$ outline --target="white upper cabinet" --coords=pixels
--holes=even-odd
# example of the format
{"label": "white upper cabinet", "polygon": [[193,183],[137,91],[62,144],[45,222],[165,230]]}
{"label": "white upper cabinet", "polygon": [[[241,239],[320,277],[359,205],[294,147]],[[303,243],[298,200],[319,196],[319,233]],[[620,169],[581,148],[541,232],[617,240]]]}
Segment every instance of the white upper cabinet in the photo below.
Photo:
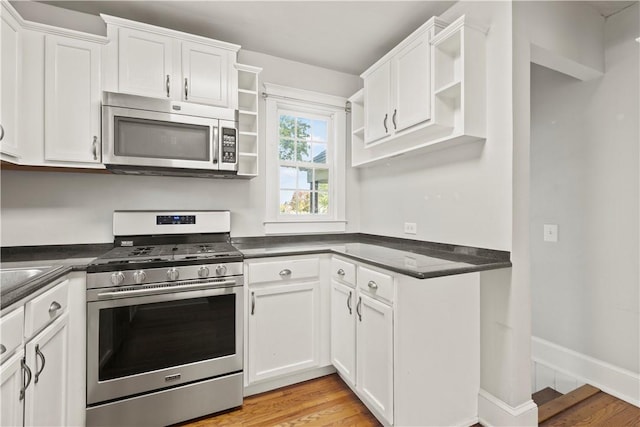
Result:
{"label": "white upper cabinet", "polygon": [[361,75],[364,80],[364,144],[368,145],[378,142],[414,125],[428,121],[431,117],[431,48],[429,40],[443,24],[433,17],[379,61]]}
{"label": "white upper cabinet", "polygon": [[107,36],[112,42],[107,48],[107,63],[105,67],[104,90],[121,92],[158,98],[169,98],[175,100],[205,104],[222,107],[237,108],[237,74],[234,66],[240,46],[163,28],[105,15],[101,15],[107,24]]}
{"label": "white upper cabinet", "polygon": [[[359,93],[352,95],[352,107],[362,102],[364,119],[358,114],[352,114],[352,166],[371,165],[383,160],[419,150],[426,151],[484,139],[486,118],[485,29],[469,24],[464,15],[449,25],[433,17],[361,75],[364,80],[364,95],[361,102]],[[364,138],[358,131],[364,126]]]}
{"label": "white upper cabinet", "polygon": [[171,84],[180,84],[176,81],[171,81],[173,74],[173,39],[153,33],[127,28],[119,28],[118,45],[119,50],[118,61],[119,91],[151,97],[171,97]]}
{"label": "white upper cabinet", "polygon": [[0,152],[5,155],[10,156],[7,160],[17,160],[20,156],[17,134],[18,124],[17,103],[19,99],[18,94],[20,78],[20,28],[16,19],[11,14],[15,12],[8,3],[3,1],[0,7],[1,54],[0,67]]}
{"label": "white upper cabinet", "polygon": [[368,143],[374,142],[389,135],[389,112],[391,108],[391,63],[388,61],[381,65],[369,75],[364,80],[365,116],[365,142]]}
{"label": "white upper cabinet", "polygon": [[52,35],[47,35],[45,45],[45,161],[52,161],[91,163],[100,163],[100,138],[101,134],[100,121],[100,45],[82,40]]}
{"label": "white upper cabinet", "polygon": [[392,118],[393,131],[399,131],[428,120],[431,118],[431,89],[430,85],[431,79],[431,50],[429,42],[429,34],[425,33],[402,49],[395,57],[393,63],[395,103]]}
{"label": "white upper cabinet", "polygon": [[189,42],[182,42],[182,100],[199,103],[221,106],[227,106],[229,97],[228,86],[230,68],[228,51],[212,46]]}

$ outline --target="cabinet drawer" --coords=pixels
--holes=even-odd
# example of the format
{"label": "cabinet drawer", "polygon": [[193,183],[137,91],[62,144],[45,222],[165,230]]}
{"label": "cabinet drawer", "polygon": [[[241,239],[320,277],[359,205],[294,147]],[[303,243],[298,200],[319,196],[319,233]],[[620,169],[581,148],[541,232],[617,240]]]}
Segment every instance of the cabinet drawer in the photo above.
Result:
{"label": "cabinet drawer", "polygon": [[0,343],[5,348],[0,355],[3,359],[10,354],[17,348],[21,346],[23,337],[24,313],[24,309],[22,306],[4,316],[0,320]]}
{"label": "cabinet drawer", "polygon": [[356,282],[356,266],[349,262],[338,259],[334,257],[331,261],[331,271],[332,277],[350,285],[355,286]]}
{"label": "cabinet drawer", "polygon": [[25,336],[30,337],[53,320],[67,310],[68,302],[68,290],[69,280],[65,280],[49,290],[28,302],[25,306]]}
{"label": "cabinet drawer", "polygon": [[389,301],[393,301],[393,276],[373,270],[359,265],[357,273],[357,280],[358,288],[372,295]]}
{"label": "cabinet drawer", "polygon": [[293,259],[251,263],[248,267],[249,284],[294,280],[319,277],[319,260],[316,258],[310,258],[308,259]]}

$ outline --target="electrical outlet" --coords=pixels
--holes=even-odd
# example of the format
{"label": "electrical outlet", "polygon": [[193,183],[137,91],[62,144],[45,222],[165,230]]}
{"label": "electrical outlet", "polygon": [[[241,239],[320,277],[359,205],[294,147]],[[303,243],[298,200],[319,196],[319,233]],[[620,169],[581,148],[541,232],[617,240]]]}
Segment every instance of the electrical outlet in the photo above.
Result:
{"label": "electrical outlet", "polygon": [[547,242],[557,242],[558,240],[558,225],[554,224],[544,224],[543,227],[544,237],[544,241]]}
{"label": "electrical outlet", "polygon": [[417,234],[417,227],[416,223],[404,223],[404,233],[407,234]]}

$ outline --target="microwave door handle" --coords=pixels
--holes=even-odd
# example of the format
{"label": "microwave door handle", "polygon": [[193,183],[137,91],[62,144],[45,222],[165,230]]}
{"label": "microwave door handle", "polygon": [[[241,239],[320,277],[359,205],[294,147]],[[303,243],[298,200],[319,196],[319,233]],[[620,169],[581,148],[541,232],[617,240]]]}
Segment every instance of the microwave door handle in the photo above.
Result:
{"label": "microwave door handle", "polygon": [[218,164],[219,146],[219,130],[217,126],[214,126],[213,129],[213,164],[216,165]]}

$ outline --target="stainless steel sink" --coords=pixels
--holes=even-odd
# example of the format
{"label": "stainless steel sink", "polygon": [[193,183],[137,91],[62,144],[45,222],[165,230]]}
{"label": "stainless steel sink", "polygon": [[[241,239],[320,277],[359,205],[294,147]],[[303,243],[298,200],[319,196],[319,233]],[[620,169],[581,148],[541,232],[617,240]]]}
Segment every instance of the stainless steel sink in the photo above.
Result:
{"label": "stainless steel sink", "polygon": [[49,271],[52,267],[32,267],[28,268],[20,268],[0,269],[0,289],[2,293],[4,293],[16,288],[26,283],[37,276]]}

